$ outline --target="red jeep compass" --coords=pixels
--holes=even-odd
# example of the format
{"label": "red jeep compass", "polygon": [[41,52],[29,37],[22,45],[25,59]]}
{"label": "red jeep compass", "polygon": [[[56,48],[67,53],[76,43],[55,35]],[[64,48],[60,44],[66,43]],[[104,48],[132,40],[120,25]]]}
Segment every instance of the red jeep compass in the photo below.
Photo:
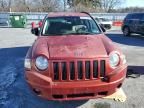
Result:
{"label": "red jeep compass", "polygon": [[126,76],[127,67],[125,57],[119,48],[106,36],[104,34],[101,28],[89,14],[84,12],[80,13],[69,12],[65,13],[61,12],[59,13],[49,13],[42,22],[40,27],[37,28],[33,26],[32,33],[39,37],[37,39],[29,50],[26,56],[25,61],[25,76],[28,83],[32,89],[37,95],[50,100],[71,100],[86,99],[104,97],[109,95],[115,92],[117,88],[120,88]]}

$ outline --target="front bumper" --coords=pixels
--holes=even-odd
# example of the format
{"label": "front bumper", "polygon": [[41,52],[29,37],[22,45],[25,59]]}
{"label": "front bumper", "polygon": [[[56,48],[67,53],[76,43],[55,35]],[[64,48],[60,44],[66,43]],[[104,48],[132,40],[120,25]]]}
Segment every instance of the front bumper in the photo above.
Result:
{"label": "front bumper", "polygon": [[108,82],[104,81],[103,81],[100,79],[84,81],[78,81],[60,82],[53,82],[50,78],[38,73],[38,72],[28,71],[27,70],[25,75],[28,83],[32,88],[35,93],[39,96],[45,98],[49,100],[78,100],[87,99],[104,97],[113,94],[116,90],[118,88],[122,85],[122,83],[126,76],[127,67],[125,66],[124,66],[117,70],[119,71],[114,73],[116,74],[110,75],[109,80]]}

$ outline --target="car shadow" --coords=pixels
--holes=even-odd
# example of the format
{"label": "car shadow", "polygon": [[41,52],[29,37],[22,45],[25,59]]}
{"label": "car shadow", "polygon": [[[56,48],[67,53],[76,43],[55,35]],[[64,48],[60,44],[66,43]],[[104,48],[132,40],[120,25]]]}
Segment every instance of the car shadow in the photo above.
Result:
{"label": "car shadow", "polygon": [[126,77],[129,78],[137,78],[141,76],[142,75],[144,75],[144,66],[128,66],[127,75]]}
{"label": "car shadow", "polygon": [[87,102],[89,100],[75,101],[61,101],[63,102],[55,101],[49,101],[45,99],[43,99],[35,95],[29,87],[25,80],[24,75],[24,59],[27,52],[29,48],[29,46],[24,47],[6,48],[0,49],[0,107],[9,108],[9,107],[12,108],[65,108],[63,107],[74,108],[80,106]]}
{"label": "car shadow", "polygon": [[106,33],[107,36],[113,41],[117,43],[128,45],[133,46],[137,46],[144,47],[144,37],[141,37],[143,36],[133,34],[132,36],[128,36],[128,37],[123,36],[123,34],[121,33]]}

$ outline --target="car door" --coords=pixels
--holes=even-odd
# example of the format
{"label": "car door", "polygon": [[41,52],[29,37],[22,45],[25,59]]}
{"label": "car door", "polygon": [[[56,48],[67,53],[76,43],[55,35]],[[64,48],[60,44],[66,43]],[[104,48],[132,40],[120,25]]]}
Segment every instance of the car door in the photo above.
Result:
{"label": "car door", "polygon": [[141,18],[139,22],[139,33],[144,34],[144,13],[143,15],[142,13]]}
{"label": "car door", "polygon": [[142,22],[143,24],[142,17],[143,17],[141,13],[137,14],[136,15],[135,19],[136,17],[135,24],[134,23],[135,27],[134,30],[135,28],[135,33],[141,33],[142,29],[142,24],[143,26]]}
{"label": "car door", "polygon": [[140,23],[141,15],[139,14],[135,14],[133,18],[132,25],[131,23],[132,29],[132,31],[135,33],[139,33],[140,32],[140,28],[141,24]]}

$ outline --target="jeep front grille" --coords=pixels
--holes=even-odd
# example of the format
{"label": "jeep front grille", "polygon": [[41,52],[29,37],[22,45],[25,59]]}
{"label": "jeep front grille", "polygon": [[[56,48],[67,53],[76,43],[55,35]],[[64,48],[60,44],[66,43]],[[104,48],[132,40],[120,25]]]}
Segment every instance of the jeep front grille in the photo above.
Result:
{"label": "jeep front grille", "polygon": [[53,61],[52,64],[52,70],[53,80],[56,81],[66,81],[81,80],[85,80],[96,79],[102,77],[106,76],[105,75],[105,60],[99,60],[101,61],[96,60],[90,61],[86,60],[86,61],[79,60],[77,61],[72,61],[68,62],[62,61]]}

